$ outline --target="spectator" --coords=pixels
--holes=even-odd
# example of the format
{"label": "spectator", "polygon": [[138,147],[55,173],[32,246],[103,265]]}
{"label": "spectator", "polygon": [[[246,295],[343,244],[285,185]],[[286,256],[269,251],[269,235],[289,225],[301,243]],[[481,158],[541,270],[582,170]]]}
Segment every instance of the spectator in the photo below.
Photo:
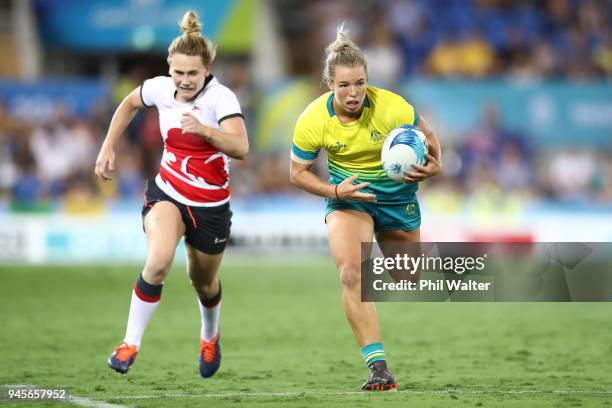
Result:
{"label": "spectator", "polygon": [[495,52],[483,37],[477,30],[470,30],[463,41],[458,45],[457,56],[459,66],[458,70],[460,74],[468,77],[475,78],[486,76],[492,73],[495,66]]}
{"label": "spectator", "polygon": [[389,89],[394,89],[398,86],[403,69],[402,65],[401,52],[393,40],[393,34],[389,27],[382,21],[377,21],[374,25],[371,32],[370,42],[366,44],[363,51],[369,62],[369,80],[374,86]]}
{"label": "spectator", "polygon": [[517,192],[527,192],[532,184],[532,168],[522,154],[519,147],[513,143],[505,143],[501,150],[499,160],[496,165],[494,171],[494,178],[504,193]]}
{"label": "spectator", "polygon": [[575,147],[569,147],[558,152],[551,158],[548,170],[549,183],[553,197],[562,201],[572,201],[585,202],[589,200],[589,195],[592,184],[595,180],[596,172],[596,164],[594,156],[588,151],[580,150]]}
{"label": "spectator", "polygon": [[428,73],[435,76],[453,77],[459,75],[461,68],[460,63],[459,48],[458,44],[451,34],[447,33],[443,37],[441,41],[435,46],[427,58],[426,64]]}

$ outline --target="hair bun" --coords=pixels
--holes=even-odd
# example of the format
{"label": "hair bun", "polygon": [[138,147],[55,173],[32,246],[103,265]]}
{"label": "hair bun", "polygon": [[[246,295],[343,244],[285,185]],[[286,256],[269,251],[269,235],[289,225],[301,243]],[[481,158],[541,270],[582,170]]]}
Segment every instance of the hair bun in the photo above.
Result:
{"label": "hair bun", "polygon": [[195,11],[191,10],[186,12],[179,24],[182,32],[188,35],[193,34],[202,33],[202,25],[199,21],[198,17]]}
{"label": "hair bun", "polygon": [[344,22],[338,26],[336,34],[336,40],[329,45],[326,50],[327,54],[338,53],[346,49],[358,48],[351,40],[348,34],[348,32],[344,27]]}

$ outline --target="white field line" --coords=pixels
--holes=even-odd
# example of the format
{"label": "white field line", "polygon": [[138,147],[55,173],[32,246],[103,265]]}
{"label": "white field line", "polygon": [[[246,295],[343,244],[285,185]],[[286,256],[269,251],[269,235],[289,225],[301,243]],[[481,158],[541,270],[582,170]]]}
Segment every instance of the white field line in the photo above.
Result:
{"label": "white field line", "polygon": [[[359,391],[291,391],[281,392],[227,392],[202,394],[188,393],[174,393],[147,395],[105,395],[104,398],[124,399],[128,400],[133,399],[176,398],[224,398],[247,397],[288,397],[311,396],[370,396],[378,393]],[[416,390],[401,390],[393,392],[393,394],[417,395],[519,395],[523,394],[528,395],[575,395],[612,396],[612,390],[526,390],[516,389],[512,390],[492,389],[450,389],[446,390],[428,390],[424,391]]]}
{"label": "white field line", "polygon": [[70,395],[68,398],[68,402],[79,406],[93,408],[128,408],[128,406],[109,403],[101,401],[89,399],[87,398]]}

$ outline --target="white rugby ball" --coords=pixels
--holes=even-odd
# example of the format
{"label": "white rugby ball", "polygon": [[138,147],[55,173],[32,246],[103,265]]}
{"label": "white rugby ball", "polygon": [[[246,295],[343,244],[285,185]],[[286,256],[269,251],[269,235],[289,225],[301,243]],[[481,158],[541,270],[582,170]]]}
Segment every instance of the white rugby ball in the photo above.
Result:
{"label": "white rugby ball", "polygon": [[383,145],[381,155],[382,166],[389,178],[396,181],[403,181],[404,173],[408,171],[414,171],[412,164],[424,165],[426,161],[425,157],[428,151],[427,141],[425,135],[416,127],[407,125],[403,125],[396,128],[391,131],[386,138]]}

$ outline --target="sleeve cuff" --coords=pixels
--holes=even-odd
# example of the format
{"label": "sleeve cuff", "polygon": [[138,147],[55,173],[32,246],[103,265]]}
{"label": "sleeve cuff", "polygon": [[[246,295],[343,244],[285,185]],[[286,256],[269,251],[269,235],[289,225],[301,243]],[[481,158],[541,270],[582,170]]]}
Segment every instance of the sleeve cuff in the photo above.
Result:
{"label": "sleeve cuff", "polygon": [[315,160],[308,160],[300,158],[300,157],[293,153],[293,150],[291,153],[291,160],[301,164],[311,164],[315,162]]}
{"label": "sleeve cuff", "polygon": [[240,117],[244,119],[244,117],[242,113],[234,113],[232,114],[226,115],[218,119],[218,124],[222,124],[220,123],[224,121],[224,120],[229,119],[235,117]]}
{"label": "sleeve cuff", "polygon": [[301,149],[294,144],[292,146],[292,157],[296,157],[299,159],[308,163],[312,163],[316,158],[318,154],[318,151],[312,152],[306,151]]}

